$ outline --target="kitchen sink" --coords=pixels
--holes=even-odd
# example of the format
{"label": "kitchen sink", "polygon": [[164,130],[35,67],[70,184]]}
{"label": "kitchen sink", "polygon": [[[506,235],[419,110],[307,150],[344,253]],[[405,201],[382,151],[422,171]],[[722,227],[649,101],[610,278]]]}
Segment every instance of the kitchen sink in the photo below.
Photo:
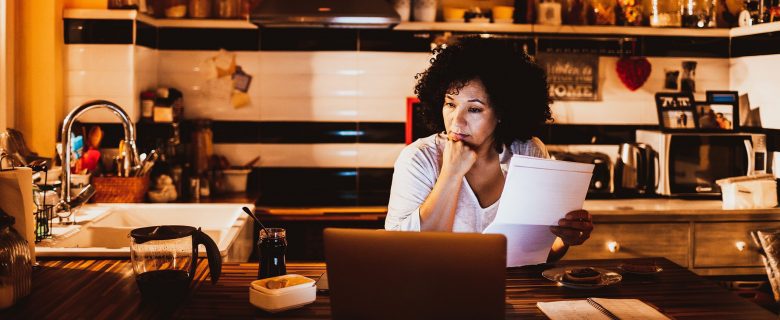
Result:
{"label": "kitchen sink", "polygon": [[223,259],[227,261],[247,261],[253,246],[253,221],[242,210],[243,205],[253,209],[253,205],[237,204],[93,204],[84,206],[76,213],[76,220],[80,222],[77,226],[59,227],[54,228],[54,236],[39,243],[36,247],[36,255],[40,257],[129,257],[130,231],[136,228],[160,225],[181,225],[199,227],[216,242]]}

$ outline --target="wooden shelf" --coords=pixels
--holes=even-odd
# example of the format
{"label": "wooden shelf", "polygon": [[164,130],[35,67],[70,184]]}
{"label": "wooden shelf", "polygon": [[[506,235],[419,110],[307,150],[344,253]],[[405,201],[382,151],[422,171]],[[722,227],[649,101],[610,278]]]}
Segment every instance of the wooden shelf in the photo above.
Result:
{"label": "wooden shelf", "polygon": [[435,22],[405,22],[396,26],[393,30],[412,31],[441,31],[464,32],[488,32],[513,33],[570,34],[611,35],[622,36],[668,36],[691,37],[729,37],[732,29],[722,28],[697,29],[691,28],[666,28],[644,27],[604,26],[581,26],[567,25],[555,26],[532,24],[472,23]]}
{"label": "wooden shelf", "polygon": [[[436,31],[465,32],[547,34],[576,35],[638,36],[689,37],[736,37],[780,31],[780,22],[765,23],[747,27],[731,28],[665,28],[643,27],[607,26],[584,26],[564,25],[556,26],[533,24],[490,23],[440,22],[403,22],[394,27],[394,30],[405,31]],[[157,19],[134,10],[82,9],[65,9],[62,16],[66,19],[130,20],[138,20],[153,26],[163,28],[201,28],[224,29],[258,29],[256,25],[244,19]]]}
{"label": "wooden shelf", "polygon": [[244,19],[158,19],[134,10],[82,9],[65,9],[63,12],[63,18],[68,19],[86,19],[109,20],[135,20],[140,21],[158,28],[193,28],[216,29],[257,29],[257,26]]}

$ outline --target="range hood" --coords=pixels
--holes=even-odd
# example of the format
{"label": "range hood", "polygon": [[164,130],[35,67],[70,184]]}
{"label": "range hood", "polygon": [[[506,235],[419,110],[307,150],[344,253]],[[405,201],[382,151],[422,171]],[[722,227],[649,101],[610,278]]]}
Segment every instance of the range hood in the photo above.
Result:
{"label": "range hood", "polygon": [[400,15],[384,0],[264,0],[252,11],[250,21],[262,27],[299,27],[322,28],[389,28],[400,22]]}

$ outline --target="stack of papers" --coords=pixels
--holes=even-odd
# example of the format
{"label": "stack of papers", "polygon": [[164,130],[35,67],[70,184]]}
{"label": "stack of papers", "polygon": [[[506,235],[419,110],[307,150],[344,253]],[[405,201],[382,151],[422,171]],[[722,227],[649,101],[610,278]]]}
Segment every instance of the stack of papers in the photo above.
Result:
{"label": "stack of papers", "polygon": [[550,230],[549,226],[554,226],[569,212],[582,209],[595,165],[591,164],[545,159],[516,155],[511,159],[497,214],[493,222],[482,233],[504,234],[507,239],[507,267],[545,263],[551,247],[556,237]]}
{"label": "stack of papers", "polygon": [[589,298],[586,300],[562,301],[550,302],[538,302],[537,307],[547,316],[552,320],[565,319],[590,320],[611,320],[615,319],[650,320],[668,320],[669,318],[651,306],[637,299],[619,299]]}

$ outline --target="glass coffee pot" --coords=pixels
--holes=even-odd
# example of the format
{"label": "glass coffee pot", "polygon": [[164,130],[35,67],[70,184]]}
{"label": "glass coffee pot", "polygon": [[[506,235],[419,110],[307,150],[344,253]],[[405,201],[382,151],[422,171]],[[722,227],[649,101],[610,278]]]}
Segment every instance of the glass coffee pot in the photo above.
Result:
{"label": "glass coffee pot", "polygon": [[218,247],[212,239],[198,228],[187,226],[154,226],[135,229],[131,231],[131,260],[138,287],[143,297],[152,301],[159,300],[170,301],[185,297],[198,265],[198,248],[201,243],[205,246],[208,260],[212,283],[216,283],[221,273],[222,262]]}

